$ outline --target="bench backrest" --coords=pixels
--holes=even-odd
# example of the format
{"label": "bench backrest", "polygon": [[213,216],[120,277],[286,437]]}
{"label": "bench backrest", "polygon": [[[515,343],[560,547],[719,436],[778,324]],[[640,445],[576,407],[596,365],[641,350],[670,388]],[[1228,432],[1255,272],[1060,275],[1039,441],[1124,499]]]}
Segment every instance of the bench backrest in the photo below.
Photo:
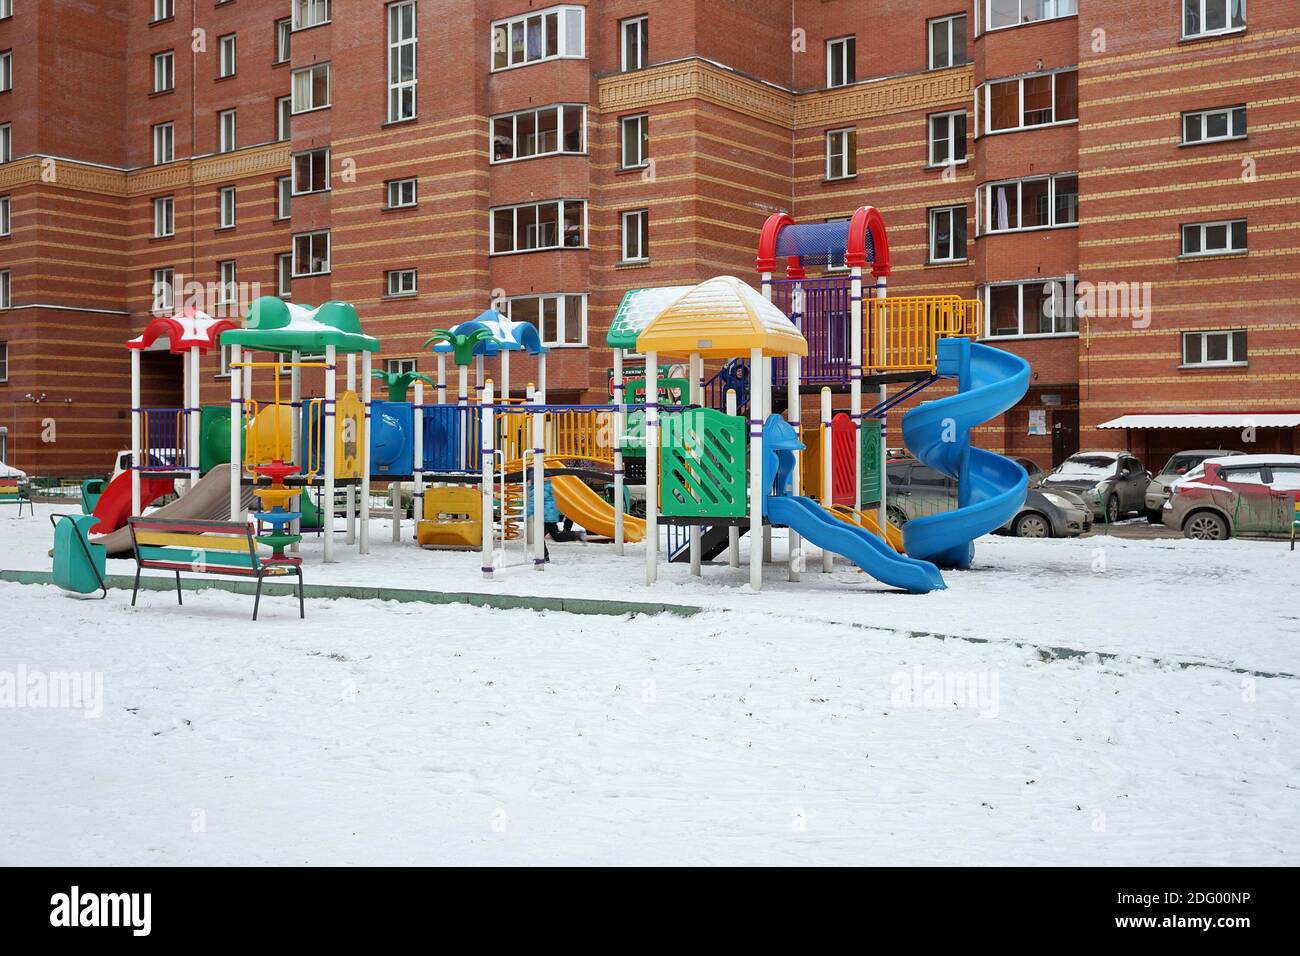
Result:
{"label": "bench backrest", "polygon": [[0,479],[0,499],[17,499],[26,497],[17,483],[13,481]]}
{"label": "bench backrest", "polygon": [[207,566],[241,569],[257,569],[259,562],[251,525],[243,522],[170,519],[132,517],[129,523],[137,558],[141,563],[158,564],[201,572]]}

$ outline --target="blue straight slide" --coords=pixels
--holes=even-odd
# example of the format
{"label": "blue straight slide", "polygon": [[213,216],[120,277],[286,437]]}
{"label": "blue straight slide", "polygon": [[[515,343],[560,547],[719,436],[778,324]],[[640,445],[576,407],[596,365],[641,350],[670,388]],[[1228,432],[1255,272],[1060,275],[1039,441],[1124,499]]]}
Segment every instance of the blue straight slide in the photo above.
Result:
{"label": "blue straight slide", "polygon": [[902,432],[905,445],[922,462],[958,482],[958,507],[952,511],[914,518],[902,527],[906,554],[948,568],[969,569],[974,555],[973,540],[1002,526],[1020,509],[1025,499],[1029,477],[1019,464],[998,454],[970,446],[971,429],[1007,411],[1027,393],[1030,365],[1013,353],[952,337],[937,343],[937,375],[958,379],[959,393],[919,405],[903,415]]}
{"label": "blue straight slide", "polygon": [[807,497],[782,495],[768,497],[767,512],[771,522],[785,525],[816,546],[842,555],[852,561],[867,574],[888,585],[920,594],[946,587],[942,577],[935,564],[899,554],[881,539],[862,528],[840,520]]}

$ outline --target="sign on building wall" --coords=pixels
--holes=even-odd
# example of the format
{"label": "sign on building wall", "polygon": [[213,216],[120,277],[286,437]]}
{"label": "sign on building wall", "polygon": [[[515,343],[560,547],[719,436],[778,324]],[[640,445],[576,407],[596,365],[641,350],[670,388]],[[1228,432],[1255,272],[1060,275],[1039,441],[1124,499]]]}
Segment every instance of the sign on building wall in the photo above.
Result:
{"label": "sign on building wall", "polygon": [[1046,409],[1030,409],[1028,413],[1028,435],[1033,436],[1044,436],[1048,435]]}

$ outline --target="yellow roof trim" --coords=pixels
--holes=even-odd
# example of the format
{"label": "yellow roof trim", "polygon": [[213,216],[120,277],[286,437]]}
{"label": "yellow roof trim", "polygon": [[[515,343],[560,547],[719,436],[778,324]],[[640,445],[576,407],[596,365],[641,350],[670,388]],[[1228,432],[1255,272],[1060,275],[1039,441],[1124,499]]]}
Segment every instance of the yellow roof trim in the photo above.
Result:
{"label": "yellow roof trim", "polygon": [[732,276],[719,276],[699,284],[683,294],[652,320],[636,339],[637,352],[685,356],[694,353],[713,358],[732,358],[748,356],[753,349],[761,349],[766,356],[808,355],[807,342],[788,317],[749,285]]}

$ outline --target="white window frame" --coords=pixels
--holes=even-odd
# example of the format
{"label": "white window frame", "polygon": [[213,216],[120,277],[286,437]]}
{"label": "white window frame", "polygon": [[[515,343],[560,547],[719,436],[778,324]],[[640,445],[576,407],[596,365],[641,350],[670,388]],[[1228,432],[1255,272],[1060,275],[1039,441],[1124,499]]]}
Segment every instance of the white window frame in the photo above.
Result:
{"label": "white window frame", "polygon": [[[1232,7],[1239,0],[1182,0],[1180,12],[1180,31],[1182,39],[1194,39],[1218,36],[1241,32],[1247,29],[1248,17],[1246,0],[1240,0],[1242,23],[1239,27],[1232,24]],[[1225,27],[1211,30],[1204,28],[1206,10],[1212,5],[1223,6]],[[1195,33],[1187,33],[1189,7],[1194,4],[1197,6],[1198,19],[1203,28]]]}
{"label": "white window frame", "polygon": [[175,126],[174,122],[170,121],[153,125],[151,131],[153,165],[159,165],[165,164],[175,161]]}
{"label": "white window frame", "polygon": [[[294,234],[292,238],[293,242],[293,269],[292,278],[297,278],[330,274],[332,270],[332,243],[330,230],[326,229]],[[312,247],[309,251],[309,255],[314,254],[314,247],[315,241],[323,236],[325,243],[325,253],[323,259],[323,268],[310,271],[302,271],[299,267],[299,240],[307,240],[312,243]]]}
{"label": "white window frame", "polygon": [[237,34],[231,33],[218,37],[218,78],[227,78],[235,75],[237,68]]}
{"label": "white window frame", "polygon": [[[621,117],[619,123],[619,168],[624,170],[646,168],[649,160],[649,113],[639,113]],[[629,156],[628,144],[629,127],[639,127],[639,134],[635,138],[637,156]]]}
{"label": "white window frame", "polygon": [[273,63],[288,63],[291,58],[293,23],[293,18],[292,16],[275,21],[275,56]]}
{"label": "white window frame", "polygon": [[[9,377],[8,341],[0,341],[0,383],[7,382]],[[7,301],[8,272],[0,272],[0,303]],[[0,427],[0,461],[6,460],[7,440],[7,429]],[[0,304],[0,308],[7,308],[7,305]]]}
{"label": "white window frame", "polygon": [[[557,59],[586,59],[586,9],[580,6],[558,5],[529,11],[525,14],[493,21],[490,28],[490,51],[493,72],[515,69]],[[542,51],[541,56],[528,56],[528,31],[531,21],[540,22]],[[545,50],[548,44],[551,15],[555,16],[554,23],[556,34],[555,54],[547,54]],[[522,40],[520,58],[516,60],[516,35]],[[571,18],[576,18],[578,28],[575,36]]]}
{"label": "white window frame", "polygon": [[[848,86],[856,82],[856,34],[828,39],[825,44],[826,54],[826,88],[830,89]],[[835,74],[837,65],[841,73],[841,82],[836,82]]]}
{"label": "white window frame", "polygon": [[[489,248],[491,256],[517,255],[543,251],[586,249],[589,241],[588,204],[586,200],[576,199],[557,199],[530,203],[493,207],[489,209]],[[531,229],[540,225],[537,216],[542,206],[558,205],[556,223],[556,244],[521,248],[514,248],[519,226],[520,216],[531,209],[534,219]],[[577,246],[566,245],[565,240],[566,215],[569,205],[579,204],[582,209],[582,242]],[[510,210],[512,222],[510,238],[512,248],[498,251],[496,247],[496,223],[497,213]]]}
{"label": "white window frame", "polygon": [[[415,119],[417,114],[418,52],[418,21],[416,0],[398,0],[388,4],[386,9],[387,23],[387,47],[388,123],[394,123]],[[402,62],[408,55],[410,62],[410,79],[403,79]],[[405,11],[409,11],[410,34],[406,35],[401,31]],[[405,111],[409,96],[409,112]]]}
{"label": "white window frame", "polygon": [[825,136],[825,180],[830,181],[849,180],[856,176],[856,127],[844,127],[826,131]]}
{"label": "white window frame", "polygon": [[[929,231],[928,242],[928,260],[931,264],[965,262],[969,257],[968,249],[971,237],[966,233],[968,208],[966,204],[932,207],[928,212]],[[936,243],[939,232],[936,222],[941,215],[949,216],[949,252],[953,252],[957,222],[960,221],[964,234],[961,255],[936,256],[938,249]]]}
{"label": "white window frame", "polygon": [[[386,182],[386,209],[405,209],[417,207],[419,202],[417,177],[404,177]],[[410,201],[404,201],[405,186],[410,186]],[[395,197],[398,201],[394,201]]]}
{"label": "white window frame", "polygon": [[235,185],[219,187],[218,194],[219,228],[224,229],[234,228],[237,224],[237,193]]}
{"label": "white window frame", "polygon": [[276,213],[274,219],[280,221],[289,220],[291,216],[294,176],[291,174],[287,176],[277,177],[275,181],[276,197]]}
{"label": "white window frame", "polygon": [[[291,159],[291,168],[292,196],[300,196],[330,192],[332,188],[332,159],[331,150],[327,147],[321,147],[316,149],[308,150],[292,154]],[[319,159],[323,155],[324,171],[324,187],[320,189],[298,189],[298,161],[303,157],[311,158],[312,173],[308,178],[308,185],[317,178],[314,176]]]}
{"label": "white window frame", "polygon": [[385,298],[406,298],[418,296],[418,271],[414,268],[403,268],[386,271],[385,276]]}
{"label": "white window frame", "polygon": [[[932,70],[945,69],[964,64],[970,61],[966,34],[967,26],[967,15],[963,12],[931,19],[927,21],[927,35],[926,40],[928,69]],[[940,28],[945,28],[947,38],[948,62],[939,63],[936,56],[935,45],[935,31]],[[965,55],[961,61],[954,60],[953,52],[953,41],[956,34],[955,25],[958,20],[962,21],[960,34]]]}
{"label": "white window frame", "polygon": [[12,286],[11,271],[7,269],[0,271],[0,310],[7,310],[12,308]]}
{"label": "white window frame", "polygon": [[[587,151],[587,114],[585,104],[559,103],[509,113],[497,114],[489,118],[489,135],[492,141],[490,165],[524,161],[552,155],[585,155]],[[532,116],[533,130],[537,131],[541,114],[556,111],[556,150],[519,155],[520,138],[519,123],[521,118]],[[564,149],[566,116],[571,109],[578,111],[581,118],[581,148],[576,151]],[[508,120],[511,124],[510,144],[512,155],[497,158],[496,141],[498,123]],[[536,142],[540,134],[533,132],[533,137]]]}
{"label": "white window frame", "polygon": [[153,198],[154,227],[153,232],[153,238],[169,238],[175,236],[175,203],[174,196],[169,195]]}
{"label": "white window frame", "polygon": [[[542,343],[549,348],[586,348],[588,344],[588,293],[559,292],[553,293],[524,295],[507,298],[501,303],[506,315],[513,319],[513,303],[523,300],[537,300],[539,316],[537,329]],[[572,319],[568,314],[568,304],[571,297],[579,300],[581,314],[578,318],[580,326],[580,333],[576,341],[565,341],[565,333]],[[556,336],[549,340],[545,334],[545,323],[541,317],[544,310],[543,300],[555,300],[556,316]]]}
{"label": "white window frame", "polygon": [[292,131],[292,96],[281,96],[276,99],[276,130],[277,142],[283,142],[291,139]]}
{"label": "white window frame", "polygon": [[218,263],[218,305],[223,306],[233,305],[237,299],[237,265],[236,260],[225,260]]}
{"label": "white window frame", "polygon": [[[1229,367],[1246,367],[1249,363],[1248,328],[1183,331],[1180,337],[1180,369],[1224,368]],[[1208,354],[1208,339],[1218,336],[1227,336],[1227,360],[1210,360],[1205,358]],[[1189,340],[1198,340],[1201,360],[1196,362],[1187,362],[1187,347]],[[1239,333],[1247,340],[1243,344],[1246,353],[1238,356],[1236,352],[1235,336]]]}
{"label": "white window frame", "polygon": [[390,358],[385,360],[385,371],[391,375],[398,375],[418,372],[418,358]]}
{"label": "white window frame", "polygon": [[[976,35],[1035,24],[1077,15],[1077,0],[1019,0],[1019,14],[1016,22],[991,27],[991,0],[975,0],[976,18]],[[1052,13],[1032,19],[1024,20],[1024,11],[1031,7],[1050,7]]]}
{"label": "white window frame", "polygon": [[[970,154],[967,142],[969,125],[965,109],[931,114],[927,115],[927,165],[930,169],[964,165],[968,163]],[[947,134],[947,141],[949,145],[949,157],[945,159],[935,160],[935,148],[938,141],[935,137],[935,121],[946,120]],[[953,158],[953,151],[959,142],[963,153],[960,159]],[[960,137],[957,137],[956,122],[960,116],[962,128]]]}
{"label": "white window frame", "polygon": [[[1078,313],[1076,307],[1073,319],[1076,328],[1049,332],[1026,332],[1024,322],[1026,316],[1025,289],[1036,289],[1039,299],[1045,298],[1044,291],[1051,284],[1063,292],[1066,287],[1066,279],[1062,277],[1044,277],[1024,280],[988,283],[979,287],[978,294],[984,308],[985,324],[982,337],[991,341],[1003,341],[1016,339],[1054,338],[1077,337]],[[1018,333],[994,335],[992,329],[993,315],[991,307],[991,293],[993,288],[1018,287],[1020,291],[1018,299]]]}
{"label": "white window frame", "polygon": [[649,226],[647,209],[623,211],[620,216],[620,264],[649,262],[648,239]]}
{"label": "white window frame", "polygon": [[[1180,225],[1180,251],[1179,258],[1185,259],[1244,254],[1248,252],[1249,247],[1247,219],[1243,218],[1194,223],[1185,223]],[[1228,246],[1206,249],[1206,239],[1209,230],[1218,227],[1224,227]],[[1191,252],[1186,251],[1187,239],[1190,230],[1194,231],[1198,237],[1197,241],[1199,250]],[[1242,246],[1236,246],[1234,233],[1238,232],[1234,227],[1240,223],[1243,240]]]}
{"label": "white window frame", "polygon": [[294,30],[306,29],[322,25],[331,22],[331,5],[330,0],[294,0],[292,10],[292,22]]}
{"label": "white window frame", "polygon": [[292,292],[293,252],[276,253],[275,259],[277,295],[281,298],[286,299],[291,298]]}
{"label": "white window frame", "polygon": [[[1078,206],[1077,191],[1075,205],[1076,217],[1073,221],[1057,222],[1057,180],[1079,177],[1077,172],[1068,171],[1055,174],[989,182],[981,185],[977,192],[977,236],[1069,228],[1074,228],[1079,225],[1077,213]],[[997,207],[994,190],[1000,188],[1015,187],[1016,198],[1017,222],[1023,222],[1023,186],[1027,183],[1044,182],[1048,183],[1048,203],[1049,223],[1044,225],[1023,226],[1019,225],[998,228],[994,227],[994,212]]]}
{"label": "white window frame", "polygon": [[164,315],[174,311],[175,307],[175,269],[170,267],[153,269],[152,274],[151,296],[153,297],[151,312],[156,315]]}
{"label": "white window frame", "polygon": [[0,163],[7,163],[12,161],[12,127],[11,123],[0,124]]}
{"label": "white window frame", "polygon": [[[291,98],[293,115],[330,108],[332,99],[332,74],[330,62],[326,61],[291,71]],[[323,72],[325,77],[325,103],[315,103],[315,75],[319,72]],[[301,85],[299,78],[304,76],[309,78],[305,86],[310,91],[311,105],[303,105],[299,93]]]}
{"label": "white window frame", "polygon": [[[1247,108],[1243,103],[1233,106],[1183,112],[1180,123],[1180,145],[1191,146],[1242,139],[1247,138]],[[1209,120],[1217,116],[1223,116],[1228,133],[1220,136],[1207,136],[1206,131]],[[1189,119],[1195,121],[1200,131],[1200,138],[1188,139],[1187,135]],[[1237,115],[1240,114],[1241,133],[1235,132]]]}
{"label": "white window frame", "polygon": [[153,0],[153,16],[151,22],[157,22],[174,17],[174,0]]}
{"label": "white window frame", "polygon": [[[621,20],[619,26],[620,50],[620,63],[622,73],[644,69],[648,66],[648,15],[641,15]],[[629,35],[635,32],[635,62],[631,62],[629,56]]]}
{"label": "white window frame", "polygon": [[0,53],[0,92],[6,92],[12,90],[13,69],[12,65],[13,61],[13,55],[11,49]]}
{"label": "white window frame", "polygon": [[233,108],[218,112],[218,153],[234,152],[237,147],[237,110]]}
{"label": "white window frame", "polygon": [[6,237],[11,235],[12,227],[12,201],[9,195],[0,196],[0,237]]}
{"label": "white window frame", "polygon": [[[0,0],[0,19],[4,19],[12,16],[12,0]],[[0,460],[2,460],[4,456],[0,456]]]}
{"label": "white window frame", "polygon": [[168,92],[174,90],[175,74],[175,55],[174,50],[169,50],[153,54],[153,93],[159,93]]}
{"label": "white window frame", "polygon": [[[987,81],[978,87],[976,93],[976,129],[979,136],[995,135],[1078,123],[1077,116],[1060,120],[1056,116],[1056,76],[1065,73],[1075,73],[1077,82],[1078,66],[1073,66],[1057,70],[1048,71],[1017,77],[1010,77]],[[1045,123],[1025,125],[1024,86],[1025,81],[1039,78],[1049,75],[1052,79],[1051,87],[1052,121]],[[994,130],[990,128],[992,112],[990,108],[992,87],[1005,83],[1017,83],[1019,126]],[[983,123],[979,122],[982,113]]]}

